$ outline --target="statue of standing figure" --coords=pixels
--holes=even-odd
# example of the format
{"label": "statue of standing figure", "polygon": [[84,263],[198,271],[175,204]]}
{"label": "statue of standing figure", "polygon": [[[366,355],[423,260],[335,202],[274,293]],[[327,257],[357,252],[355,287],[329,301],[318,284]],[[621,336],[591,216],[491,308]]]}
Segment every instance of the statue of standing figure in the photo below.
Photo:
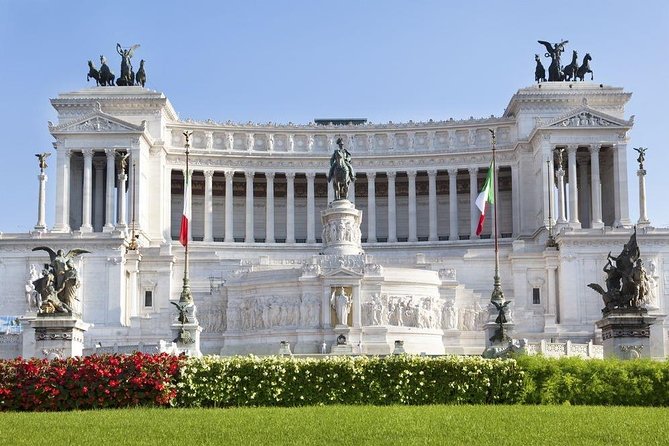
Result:
{"label": "statue of standing figure", "polygon": [[339,148],[335,150],[330,159],[330,168],[327,178],[328,182],[332,181],[334,192],[335,200],[342,200],[347,198],[348,193],[348,189],[350,182],[355,181],[355,174],[351,164],[351,154],[343,146],[342,138],[338,138],[336,142]]}
{"label": "statue of standing figure", "polygon": [[32,249],[32,251],[44,250],[50,255],[50,263],[45,265],[41,277],[33,282],[35,289],[41,298],[41,304],[37,314],[54,313],[76,313],[75,304],[77,290],[80,286],[80,282],[78,272],[73,261],[73,257],[90,252],[83,249],[73,249],[65,253],[61,248],[57,252],[52,249],[44,246],[40,246]]}
{"label": "statue of standing figure", "polygon": [[135,50],[141,46],[137,44],[127,49],[122,48],[118,42],[116,47],[118,54],[122,57],[121,68],[121,73],[119,77],[116,82],[118,86],[133,86],[135,82],[135,74],[132,66],[131,59],[133,55]]}
{"label": "statue of standing figure", "polygon": [[348,325],[348,316],[350,312],[351,308],[351,298],[347,295],[343,286],[332,292],[331,299],[330,298],[331,307],[335,310],[338,324],[341,325]]}

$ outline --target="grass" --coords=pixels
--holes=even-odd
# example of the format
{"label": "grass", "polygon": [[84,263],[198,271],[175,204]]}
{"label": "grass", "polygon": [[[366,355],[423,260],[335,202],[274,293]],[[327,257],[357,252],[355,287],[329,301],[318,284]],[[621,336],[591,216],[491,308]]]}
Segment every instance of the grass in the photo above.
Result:
{"label": "grass", "polygon": [[237,445],[399,445],[599,445],[666,444],[669,437],[669,410],[659,408],[570,406],[329,406],[293,408],[180,409],[140,409],[47,413],[0,413],[0,436],[7,445],[96,445]]}

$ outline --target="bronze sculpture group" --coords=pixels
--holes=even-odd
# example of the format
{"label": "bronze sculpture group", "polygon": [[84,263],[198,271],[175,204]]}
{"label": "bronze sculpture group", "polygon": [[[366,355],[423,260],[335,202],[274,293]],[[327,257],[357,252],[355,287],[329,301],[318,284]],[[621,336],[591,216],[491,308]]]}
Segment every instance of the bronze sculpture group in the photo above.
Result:
{"label": "bronze sculpture group", "polygon": [[565,45],[569,42],[564,40],[552,45],[546,41],[539,41],[537,42],[545,46],[546,50],[545,57],[551,57],[551,63],[548,70],[548,79],[546,79],[546,71],[541,62],[539,55],[535,54],[536,67],[535,70],[535,81],[539,83],[547,81],[569,81],[584,80],[587,73],[591,73],[591,80],[594,80],[594,75],[590,65],[592,58],[589,53],[586,53],[581,64],[578,64],[578,55],[577,51],[573,51],[571,63],[565,66],[561,65],[561,56],[565,49]]}
{"label": "bronze sculpture group", "polygon": [[607,257],[607,262],[603,269],[606,274],[606,291],[596,282],[587,285],[601,295],[605,306],[601,311],[606,314],[615,309],[625,310],[641,310],[649,293],[649,279],[640,256],[635,230],[629,241],[624,246],[623,250],[618,256],[614,256],[609,253]]}
{"label": "bronze sculpture group", "polygon": [[38,296],[38,314],[64,313],[69,314],[76,313],[77,290],[80,286],[80,282],[78,272],[72,259],[81,254],[90,252],[82,249],[73,249],[65,253],[61,248],[57,251],[45,246],[33,248],[33,251],[46,251],[50,257],[50,263],[44,265],[42,276],[32,283]]}
{"label": "bronze sculpture group", "polygon": [[134,45],[129,48],[125,49],[117,43],[116,49],[121,58],[121,73],[117,80],[107,64],[106,58],[102,55],[100,57],[101,68],[98,70],[90,59],[88,62],[89,71],[87,75],[88,82],[91,78],[95,80],[97,86],[131,86],[138,85],[144,87],[146,82],[146,73],[144,67],[144,60],[140,60],[140,66],[136,74],[131,62],[134,52],[141,45]]}

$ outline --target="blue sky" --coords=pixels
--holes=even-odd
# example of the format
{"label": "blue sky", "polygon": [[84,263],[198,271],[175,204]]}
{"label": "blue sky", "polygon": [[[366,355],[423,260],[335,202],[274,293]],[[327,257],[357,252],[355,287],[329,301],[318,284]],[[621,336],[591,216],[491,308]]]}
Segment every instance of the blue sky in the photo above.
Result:
{"label": "blue sky", "polygon": [[[626,115],[637,115],[630,137],[629,166],[637,166],[631,147],[647,146],[648,215],[655,226],[669,226],[669,207],[663,192],[668,184],[660,170],[669,160],[666,144],[668,90],[669,1],[594,1],[554,4],[525,1],[488,2],[406,1],[266,1],[156,2],[115,0],[111,2],[0,0],[0,120],[4,128],[0,149],[3,161],[0,165],[0,232],[27,232],[35,225],[37,214],[37,152],[53,150],[46,122],[57,120],[49,101],[60,93],[94,86],[86,82],[87,60],[106,55],[114,71],[120,71],[115,45],[141,44],[134,59],[146,59],[147,87],[165,93],[182,118],[264,122],[305,123],[319,117],[364,117],[376,122],[500,116],[514,92],[533,83],[534,54],[543,52],[536,40],[569,40],[567,51],[590,52],[596,82],[623,87],[633,94]],[[55,157],[49,167],[47,225],[53,225],[55,182]],[[635,169],[629,171],[631,216],[638,219],[638,193]]]}

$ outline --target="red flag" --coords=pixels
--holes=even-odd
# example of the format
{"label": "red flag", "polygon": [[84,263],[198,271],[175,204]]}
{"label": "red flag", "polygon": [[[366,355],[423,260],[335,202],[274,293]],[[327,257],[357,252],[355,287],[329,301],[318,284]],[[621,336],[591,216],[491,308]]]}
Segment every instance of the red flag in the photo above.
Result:
{"label": "red flag", "polygon": [[189,172],[186,173],[184,192],[184,204],[179,236],[179,240],[182,245],[186,247],[190,238],[189,228],[191,216],[191,176]]}

